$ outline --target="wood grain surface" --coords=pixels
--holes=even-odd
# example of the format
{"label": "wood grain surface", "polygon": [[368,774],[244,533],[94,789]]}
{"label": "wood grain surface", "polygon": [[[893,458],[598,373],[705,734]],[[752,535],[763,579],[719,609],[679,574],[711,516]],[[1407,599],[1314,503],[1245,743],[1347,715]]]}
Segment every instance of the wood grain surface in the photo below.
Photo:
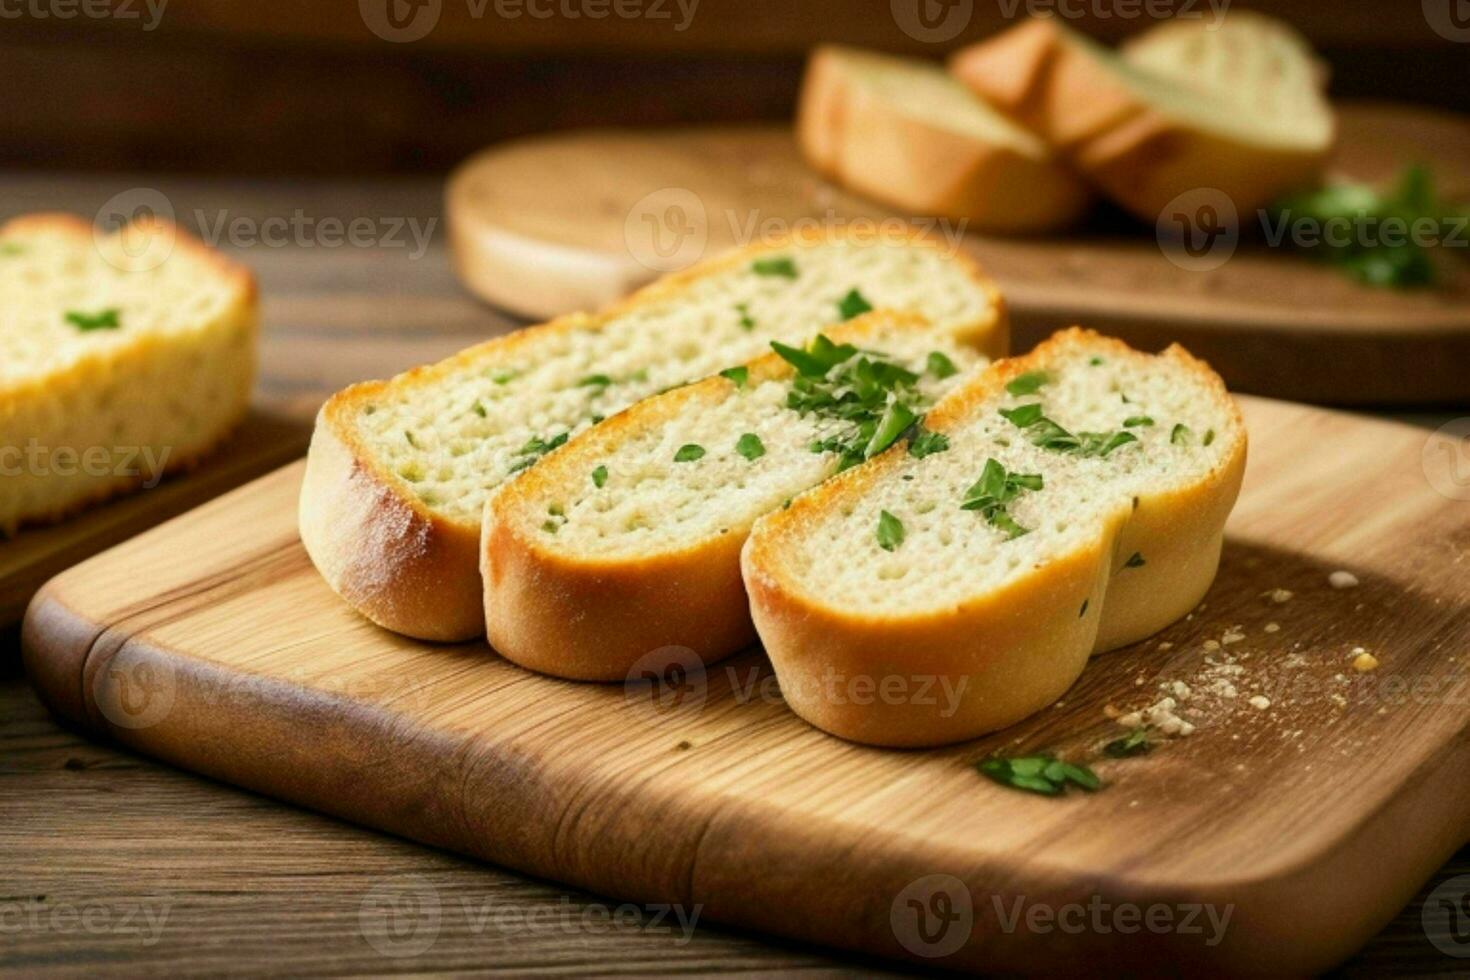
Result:
{"label": "wood grain surface", "polygon": [[[1082,322],[1151,349],[1178,340],[1209,360],[1236,390],[1295,400],[1344,405],[1470,403],[1470,290],[1470,265],[1460,249],[1444,249],[1443,283],[1434,290],[1407,291],[1364,288],[1330,267],[1243,236],[1239,247],[1220,267],[1197,272],[1169,260],[1150,229],[1104,213],[1075,233],[1044,238],[1008,239],[966,234],[963,242],[999,283],[1012,310],[1018,352],[1061,327]],[[527,316],[548,316],[609,301],[673,264],[684,264],[804,221],[893,220],[893,213],[838,189],[804,167],[785,126],[648,132],[604,130],[564,134],[495,146],[464,164],[451,179],[447,204],[457,268],[466,285],[489,301]],[[1344,105],[1335,173],[1365,182],[1387,180],[1409,161],[1430,163],[1447,194],[1470,196],[1470,121],[1461,116],[1378,103]],[[940,225],[933,230],[948,235],[963,230]]]}
{"label": "wood grain surface", "polygon": [[[862,748],[820,734],[787,711],[757,650],[675,688],[570,684],[520,671],[481,645],[429,646],[384,632],[355,617],[323,584],[298,544],[292,511],[302,466],[288,467],[59,576],[37,597],[24,627],[26,665],[44,700],[65,717],[173,764],[376,827],[631,902],[699,906],[711,920],[917,962],[1007,972],[1080,970],[1106,956],[1110,969],[1316,972],[1361,947],[1470,834],[1470,579],[1463,574],[1470,532],[1437,453],[1417,429],[1251,398],[1252,460],[1217,582],[1197,612],[1146,643],[1097,660],[1059,706],[998,735],[942,751],[898,752]],[[1087,759],[1120,730],[1105,708],[1135,709],[1177,689],[1193,689],[1179,698],[1200,730],[1140,758],[1096,762],[1106,789],[1062,800],[1031,797],[985,783],[969,765],[992,754],[1049,750]],[[1212,932],[1006,927],[1003,908],[1083,905],[1231,909],[1229,927]],[[941,947],[907,911],[910,900],[934,910],[933,886],[974,902],[958,945]],[[1359,648],[1373,651],[1383,666],[1368,674],[1350,666]],[[1354,573],[1353,588],[1329,586],[1331,572]]]}

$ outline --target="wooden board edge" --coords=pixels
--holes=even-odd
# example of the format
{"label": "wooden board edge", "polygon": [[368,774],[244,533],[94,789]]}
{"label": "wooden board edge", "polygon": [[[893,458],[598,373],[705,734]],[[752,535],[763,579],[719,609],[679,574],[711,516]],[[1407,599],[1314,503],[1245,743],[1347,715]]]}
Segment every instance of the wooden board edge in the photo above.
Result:
{"label": "wooden board edge", "polygon": [[[1273,972],[1316,973],[1352,955],[1395,915],[1422,881],[1470,838],[1470,781],[1453,776],[1470,770],[1470,740],[1459,738],[1403,780],[1405,789],[1332,845],[1268,874],[1228,874],[1213,882],[1152,882],[1100,877],[1091,886],[1106,902],[1138,905],[1204,903],[1233,910],[1238,927],[1215,952],[1177,935],[1137,934],[1121,945],[1115,937],[1007,934],[994,927],[942,961],[917,958],[895,940],[890,905],[907,884],[932,873],[959,874],[979,902],[1003,895],[1057,907],[1080,900],[1073,885],[1038,861],[1026,882],[1007,881],[998,869],[974,866],[973,859],[917,847],[862,868],[862,828],[823,828],[753,837],[749,827],[772,821],[759,800],[744,799],[711,804],[694,825],[672,828],[676,872],[589,864],[545,834],[567,815],[549,808],[551,777],[516,757],[513,745],[488,768],[469,739],[408,725],[393,711],[266,677],[241,679],[211,664],[87,620],[54,581],[33,601],[22,635],[27,672],[46,706],[74,725],[181,768],[368,827],[628,901],[697,903],[712,920],[823,945],[836,945],[889,958],[975,970],[1034,971],[1043,945],[1047,967],[1087,968],[1101,954],[1119,968],[1145,969],[1160,962],[1212,971],[1243,972],[1270,962]],[[128,672],[142,665],[170,682],[171,711],[163,724],[132,728],[111,723],[96,697],[118,657]],[[871,899],[845,902],[824,890],[828,875],[851,877],[856,871],[868,878],[846,892]],[[649,806],[620,787],[608,806]],[[1413,874],[1394,874],[1380,856],[1390,850]],[[777,869],[817,866],[827,871],[793,878]],[[654,804],[678,815],[681,803],[670,796]],[[495,800],[493,812],[476,812],[474,798]],[[364,724],[380,737],[361,738]],[[385,745],[395,764],[384,768]]]}

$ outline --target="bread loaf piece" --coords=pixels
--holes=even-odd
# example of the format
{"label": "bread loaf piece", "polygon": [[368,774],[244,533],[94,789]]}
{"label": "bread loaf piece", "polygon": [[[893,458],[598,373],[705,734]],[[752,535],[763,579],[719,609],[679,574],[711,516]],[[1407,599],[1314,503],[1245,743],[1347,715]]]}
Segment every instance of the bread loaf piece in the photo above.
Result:
{"label": "bread loaf piece", "polygon": [[254,376],[257,311],[255,284],[248,270],[217,255],[174,225],[150,216],[108,234],[95,234],[92,225],[70,214],[38,214],[11,220],[0,231],[0,536],[14,533],[23,524],[56,521],[87,505],[134,487],[152,485],[166,473],[189,466],[220,442],[245,413]]}
{"label": "bread loaf piece", "polygon": [[1073,329],[1057,335],[1026,356],[992,365],[934,407],[925,425],[948,438],[949,450],[919,458],[895,450],[827,482],[756,523],[741,558],[754,621],[777,673],[785,699],[799,715],[828,732],[860,742],[893,746],[934,745],[966,739],[1012,724],[1054,701],[1077,679],[1090,655],[1142,639],[1180,617],[1200,601],[1216,572],[1225,520],[1237,496],[1245,461],[1246,433],[1220,378],[1177,346],[1153,357],[1087,331]]}
{"label": "bread loaf piece", "polygon": [[331,398],[320,412],[310,451],[300,507],[302,541],[329,584],[354,607],[381,626],[423,639],[468,640],[484,633],[484,597],[479,571],[480,530],[485,502],[497,488],[580,431],[649,395],[706,376],[767,351],[772,339],[801,344],[823,325],[873,306],[915,311],[956,340],[993,355],[1005,344],[1004,314],[999,296],[971,262],[918,235],[901,239],[827,229],[747,247],[656,282],[617,306],[596,315],[578,314],[501,337],[393,379],[356,385]]}

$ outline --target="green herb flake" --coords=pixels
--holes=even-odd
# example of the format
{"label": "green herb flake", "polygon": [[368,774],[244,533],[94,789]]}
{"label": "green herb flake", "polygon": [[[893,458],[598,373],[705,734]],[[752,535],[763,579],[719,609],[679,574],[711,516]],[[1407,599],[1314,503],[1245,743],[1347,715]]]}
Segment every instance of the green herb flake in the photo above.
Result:
{"label": "green herb flake", "polygon": [[850,320],[858,316],[871,311],[873,307],[861,294],[858,289],[853,288],[838,301],[838,309],[842,321]]}
{"label": "green herb flake", "polygon": [[20,255],[25,253],[26,249],[20,242],[4,242],[0,244],[0,256],[11,257]]}
{"label": "green herb flake", "polygon": [[696,461],[702,458],[706,455],[706,450],[701,446],[697,444],[685,444],[678,449],[674,457],[674,462],[691,462]]}
{"label": "green herb flake", "polygon": [[472,407],[472,411],[481,418],[487,418],[487,411],[483,404],[480,400],[476,400]]}
{"label": "green herb flake", "polygon": [[735,445],[736,452],[749,461],[753,461],[763,456],[766,450],[761,439],[754,433],[745,433],[740,436]]}
{"label": "green herb flake", "polygon": [[999,414],[1024,431],[1032,444],[1049,451],[1092,457],[1106,457],[1118,448],[1139,441],[1132,433],[1120,430],[1112,433],[1082,432],[1073,434],[1043,414],[1041,403],[1030,403],[1011,409],[1000,409]]}
{"label": "green herb flake", "polygon": [[1083,618],[1085,615],[1089,606],[1090,600],[1085,599],[1080,608],[1079,613],[1079,618]]}
{"label": "green herb flake", "polygon": [[719,375],[729,380],[734,384],[736,388],[744,388],[748,379],[748,368],[745,366],[736,366],[719,371]]}
{"label": "green herb flake", "polygon": [[1149,427],[1156,425],[1154,419],[1148,416],[1141,415],[1130,417],[1123,422],[1124,428]]}
{"label": "green herb flake", "polygon": [[758,275],[772,277],[784,277],[790,279],[797,279],[798,271],[796,265],[789,256],[756,259],[752,264],[752,271]]}
{"label": "green herb flake", "polygon": [[950,448],[950,440],[946,435],[919,427],[914,436],[910,439],[908,449],[909,455],[915,458],[923,458],[930,455],[946,451]]}
{"label": "green herb flake", "polygon": [[1011,381],[1006,385],[1007,392],[1014,396],[1022,396],[1034,394],[1044,385],[1052,380],[1046,371],[1034,371],[1022,374]]}
{"label": "green herb flake", "polygon": [[543,522],[540,529],[544,532],[552,534],[556,534],[559,528],[559,524],[553,520],[549,519]]}
{"label": "green herb flake", "polygon": [[889,403],[880,419],[874,432],[864,449],[863,456],[869,459],[884,451],[896,441],[918,418],[917,414],[903,402],[895,400]]}
{"label": "green herb flake", "polygon": [[588,387],[605,388],[613,384],[613,379],[609,376],[605,374],[594,374],[583,378],[576,383],[580,387]]}
{"label": "green herb flake", "polygon": [[992,780],[1007,787],[1048,796],[1058,796],[1063,794],[1069,784],[1088,792],[1096,791],[1102,784],[1098,776],[1086,765],[1063,762],[1048,754],[1034,756],[1014,758],[991,758],[977,764],[978,771]]}
{"label": "green herb flake", "polygon": [[1182,424],[1177,424],[1172,427],[1170,438],[1170,443],[1174,445],[1189,445],[1193,444],[1193,433],[1188,427]]}
{"label": "green herb flake", "polygon": [[1151,750],[1152,746],[1147,727],[1141,727],[1132,730],[1128,735],[1110,741],[1104,745],[1102,750],[1105,755],[1111,758],[1126,758],[1144,754]]}
{"label": "green herb flake", "polygon": [[1206,447],[1210,446],[1213,442],[1216,434],[1215,430],[1211,429],[1206,432],[1201,444]]}
{"label": "green herb flake", "polygon": [[901,545],[904,539],[904,528],[900,520],[886,510],[881,510],[876,533],[878,545],[884,550],[891,552]]}
{"label": "green herb flake", "polygon": [[1101,366],[1104,362],[1103,358],[1096,356],[1092,356],[1089,361],[1089,365],[1094,367]]}
{"label": "green herb flake", "polygon": [[1124,565],[1125,568],[1136,568],[1146,566],[1146,561],[1139,552],[1134,552],[1127,560]]}
{"label": "green herb flake", "polygon": [[491,378],[492,382],[498,385],[505,385],[519,376],[521,372],[515,369],[510,369],[494,374]]}
{"label": "green herb flake", "polygon": [[958,373],[958,368],[949,357],[940,351],[929,352],[926,363],[926,369],[928,373],[941,380],[951,377]]}
{"label": "green herb flake", "polygon": [[980,477],[966,492],[960,509],[977,511],[993,526],[1007,534],[1007,540],[1013,540],[1030,532],[1018,523],[1008,513],[1008,506],[1024,491],[1036,492],[1044,488],[1043,477],[1039,474],[1009,473],[1002,464],[992,458],[987,460]]}
{"label": "green herb flake", "polygon": [[415,448],[419,448],[419,445],[413,433],[410,431],[405,430],[404,435],[409,445]]}
{"label": "green herb flake", "polygon": [[87,332],[104,329],[116,329],[120,327],[119,317],[121,311],[117,308],[110,308],[93,314],[77,311],[69,311],[65,313],[65,321],[82,332]]}
{"label": "green herb flake", "polygon": [[734,309],[739,315],[739,326],[744,330],[748,332],[753,330],[756,326],[756,322],[750,314],[748,303],[743,302],[734,305]]}
{"label": "green herb flake", "polygon": [[570,435],[570,431],[565,431],[548,439],[535,434],[516,452],[521,458],[512,463],[509,472],[514,473],[518,472],[529,467],[546,454],[566,443]]}
{"label": "green herb flake", "polygon": [[595,487],[602,488],[606,483],[608,476],[608,470],[604,465],[600,465],[591,472],[591,479]]}

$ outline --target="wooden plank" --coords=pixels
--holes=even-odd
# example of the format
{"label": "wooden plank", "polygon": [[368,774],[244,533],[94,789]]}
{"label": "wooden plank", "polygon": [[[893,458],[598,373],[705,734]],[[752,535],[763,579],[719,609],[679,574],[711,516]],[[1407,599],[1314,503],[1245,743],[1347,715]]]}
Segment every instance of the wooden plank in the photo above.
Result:
{"label": "wooden plank", "polygon": [[[1169,260],[1150,229],[1113,219],[1051,238],[1007,239],[966,233],[962,241],[1000,285],[1014,318],[1017,352],[1062,327],[1081,322],[1152,350],[1176,340],[1209,361],[1237,391],[1336,405],[1470,403],[1470,266],[1457,255],[1444,255],[1444,281],[1432,290],[1387,290],[1362,287],[1331,267],[1245,239],[1223,265],[1200,272]],[[506,144],[474,157],[452,177],[447,204],[457,268],[467,285],[486,299],[529,316],[544,316],[605,303],[658,273],[660,249],[688,242],[678,257],[691,261],[802,222],[900,221],[893,213],[824,182],[804,166],[785,127],[660,131],[595,130]],[[1411,160],[1431,164],[1448,194],[1470,194],[1470,119],[1379,103],[1344,105],[1341,144],[1332,170],[1353,179],[1380,180]],[[941,224],[937,231],[954,236],[965,229]]]}
{"label": "wooden plank", "polygon": [[[1182,970],[1315,972],[1345,958],[1392,918],[1430,873],[1470,835],[1469,673],[1470,583],[1460,572],[1470,535],[1420,430],[1248,398],[1253,458],[1217,582],[1198,611],[1156,639],[1096,661],[1060,706],[996,736],[941,751],[891,752],[845,744],[804,725],[761,685],[769,669],[756,651],[714,670],[661,710],[636,688],[562,683],[518,670],[477,645],[427,646],[377,630],[356,617],[325,588],[298,544],[292,513],[301,467],[288,468],[70,571],[49,584],[26,623],[26,664],[43,697],[58,712],[172,764],[430,843],[627,900],[700,903],[711,920],[897,957],[935,953],[903,923],[905,887],[932,874],[954,874],[975,899],[965,943],[935,963],[993,970],[1079,969],[1102,958],[1119,971],[1169,962]],[[968,764],[995,751],[1090,752],[1118,731],[1103,709],[1147,704],[1178,680],[1194,689],[1186,707],[1200,729],[1141,758],[1101,763],[1105,791],[1058,800],[1029,797],[982,782]],[[1112,906],[1201,902],[1234,909],[1222,941],[1210,947],[1200,935],[1004,930],[993,898],[1059,908],[1096,897]],[[1373,650],[1383,667],[1364,675],[1348,666],[1355,647]],[[1340,569],[1357,575],[1356,588],[1333,589],[1327,577]]]}

